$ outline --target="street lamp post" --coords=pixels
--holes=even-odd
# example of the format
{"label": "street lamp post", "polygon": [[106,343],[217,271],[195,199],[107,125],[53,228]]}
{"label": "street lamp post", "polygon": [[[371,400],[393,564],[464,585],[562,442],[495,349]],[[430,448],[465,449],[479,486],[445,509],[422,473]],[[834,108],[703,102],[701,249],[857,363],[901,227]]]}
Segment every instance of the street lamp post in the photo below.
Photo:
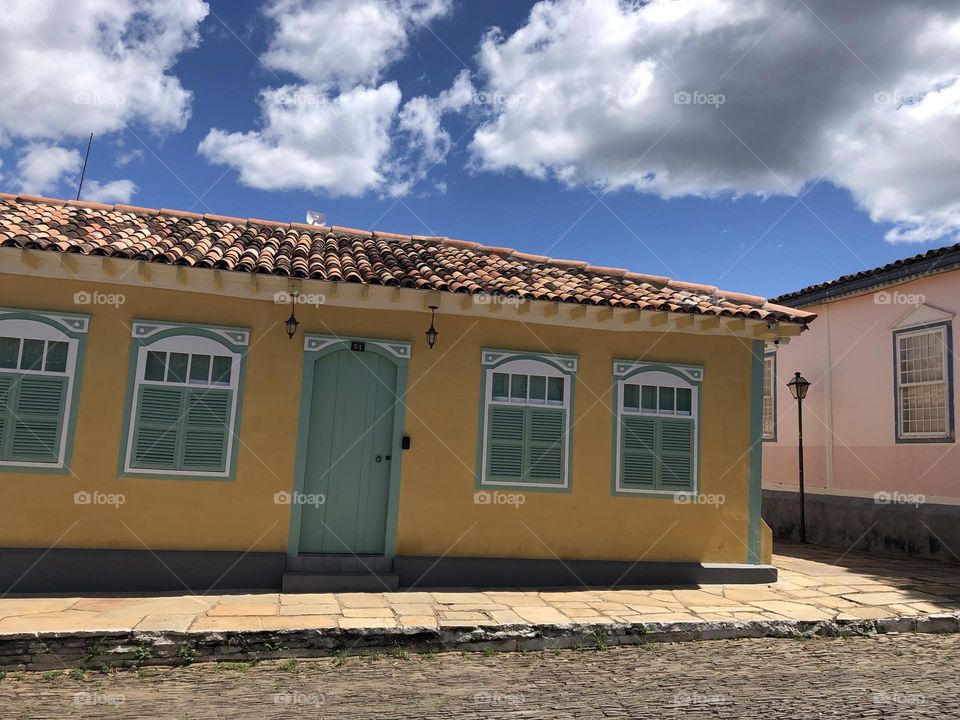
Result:
{"label": "street lamp post", "polygon": [[806,543],[805,510],[803,449],[802,402],[807,394],[810,384],[798,371],[788,384],[791,393],[798,403],[798,440],[800,511],[800,543]]}

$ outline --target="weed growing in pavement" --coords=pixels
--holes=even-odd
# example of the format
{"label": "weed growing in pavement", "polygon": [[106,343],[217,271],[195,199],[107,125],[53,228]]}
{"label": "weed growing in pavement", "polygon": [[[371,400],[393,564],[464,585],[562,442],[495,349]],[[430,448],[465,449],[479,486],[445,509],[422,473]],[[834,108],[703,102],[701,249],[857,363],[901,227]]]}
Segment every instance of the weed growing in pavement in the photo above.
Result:
{"label": "weed growing in pavement", "polygon": [[0,682],[1,682],[6,678],[7,674],[5,671],[0,671]]}
{"label": "weed growing in pavement", "polygon": [[69,671],[69,675],[71,679],[79,681],[86,681],[88,678],[88,674],[85,668],[76,667],[78,668],[73,668]]}
{"label": "weed growing in pavement", "polygon": [[101,638],[91,641],[86,644],[84,656],[84,663],[90,662],[95,658],[104,654],[107,649]]}
{"label": "weed growing in pavement", "polygon": [[133,648],[132,653],[134,659],[133,664],[133,668],[139,668],[143,663],[152,658],[152,652],[149,646],[147,646],[143,641]]}
{"label": "weed growing in pavement", "polygon": [[282,642],[278,640],[279,641],[268,641],[264,643],[264,649],[268,652],[274,653],[283,651],[287,649],[286,645]]}
{"label": "weed growing in pavement", "polygon": [[178,644],[175,654],[176,658],[185,664],[191,664],[196,656],[196,651],[188,642],[182,642]]}
{"label": "weed growing in pavement", "polygon": [[341,667],[345,665],[347,661],[347,654],[343,651],[339,651],[334,654],[332,661],[332,666],[336,668]]}
{"label": "weed growing in pavement", "polygon": [[290,658],[280,663],[278,667],[281,671],[292,671],[297,668],[298,662],[295,658]]}
{"label": "weed growing in pavement", "polygon": [[409,652],[402,648],[398,646],[392,654],[396,659],[403,660],[409,660],[410,656]]}
{"label": "weed growing in pavement", "polygon": [[251,666],[250,663],[244,662],[221,662],[216,665],[214,669],[217,672],[235,671],[240,672],[245,672],[249,670]]}
{"label": "weed growing in pavement", "polygon": [[42,679],[46,681],[55,681],[62,677],[65,673],[61,670],[53,670],[51,671],[47,671],[42,674]]}
{"label": "weed growing in pavement", "polygon": [[608,634],[605,628],[596,628],[591,632],[594,638],[595,648],[598,651],[606,650],[609,646],[608,641]]}

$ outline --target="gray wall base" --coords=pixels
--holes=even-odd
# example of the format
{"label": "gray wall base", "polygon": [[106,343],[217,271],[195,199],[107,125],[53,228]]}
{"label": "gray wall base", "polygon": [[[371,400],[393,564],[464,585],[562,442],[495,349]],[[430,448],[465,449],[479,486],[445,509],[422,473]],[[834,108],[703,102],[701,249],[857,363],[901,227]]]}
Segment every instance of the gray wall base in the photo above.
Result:
{"label": "gray wall base", "polygon": [[[960,554],[960,506],[922,504],[918,506],[901,504],[878,504],[871,498],[848,497],[807,493],[805,499],[806,531],[808,541],[815,544],[842,549],[914,556],[958,562],[954,553]],[[763,490],[762,515],[777,539],[799,540],[800,493],[774,490]]]}
{"label": "gray wall base", "polygon": [[115,592],[146,592],[177,591],[188,593],[245,589],[279,589],[286,562],[285,553],[245,553],[229,551],[168,551],[81,549],[21,549],[1,548],[0,553],[0,594]]}
{"label": "gray wall base", "polygon": [[394,573],[399,576],[401,588],[408,587],[575,587],[589,586],[609,588],[614,586],[653,585],[665,586],[707,584],[768,583],[777,581],[777,568],[767,565],[648,562],[527,559],[397,556],[394,562]]}

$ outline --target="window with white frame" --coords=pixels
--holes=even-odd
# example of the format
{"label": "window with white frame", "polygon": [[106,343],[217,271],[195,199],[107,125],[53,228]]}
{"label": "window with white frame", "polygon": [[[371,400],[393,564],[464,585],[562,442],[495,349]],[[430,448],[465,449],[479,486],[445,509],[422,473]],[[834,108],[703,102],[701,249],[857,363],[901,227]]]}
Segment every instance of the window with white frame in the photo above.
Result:
{"label": "window with white frame", "polygon": [[698,474],[699,396],[704,369],[697,366],[615,361],[614,368],[616,403],[615,430],[616,452],[614,472],[616,491],[626,493],[661,493],[696,492]]}
{"label": "window with white frame", "polygon": [[154,323],[134,323],[134,364],[130,398],[131,407],[124,458],[124,473],[132,474],[186,475],[204,477],[226,477],[230,475],[235,442],[242,364],[248,333],[244,330],[169,325]]}
{"label": "window with white frame", "polygon": [[50,314],[18,310],[0,309],[0,468],[10,470],[21,468],[42,468],[65,470],[72,419],[76,401],[77,368],[88,323],[87,316]]}
{"label": "window with white frame", "polygon": [[482,354],[483,365],[481,418],[480,423],[480,484],[485,485],[569,488],[572,381],[576,371],[576,358],[571,357],[484,350]]}
{"label": "window with white frame", "polygon": [[926,441],[947,440],[952,439],[952,395],[950,365],[951,357],[949,324],[932,326],[895,332],[897,412],[897,439]]}
{"label": "window with white frame", "polygon": [[767,354],[764,359],[764,367],[762,401],[762,440],[776,440],[776,401],[775,397],[776,379],[776,354]]}

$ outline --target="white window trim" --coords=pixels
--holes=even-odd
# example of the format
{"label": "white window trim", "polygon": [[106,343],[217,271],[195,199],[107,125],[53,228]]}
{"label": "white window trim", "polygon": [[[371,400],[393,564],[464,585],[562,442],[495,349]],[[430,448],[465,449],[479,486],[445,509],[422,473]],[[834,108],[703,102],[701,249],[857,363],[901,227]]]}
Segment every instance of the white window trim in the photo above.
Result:
{"label": "white window trim", "polygon": [[[660,495],[670,497],[681,495],[698,495],[700,491],[699,471],[700,467],[700,421],[699,416],[700,394],[700,383],[686,380],[670,372],[645,368],[660,367],[667,367],[702,380],[704,370],[698,366],[678,365],[667,363],[625,363],[617,360],[614,364],[615,380],[615,405],[616,411],[615,424],[616,428],[614,465],[615,493],[642,495]],[[692,467],[693,485],[692,490],[680,492],[672,490],[664,490],[623,487],[621,482],[622,432],[622,419],[625,414],[630,416],[676,418],[691,419],[694,425],[693,432],[694,446]],[[625,410],[623,402],[623,387],[626,384],[650,385],[688,389],[692,391],[690,415],[647,413]]]}
{"label": "white window trim", "polygon": [[[501,360],[512,355],[523,356],[494,366],[485,366],[484,375],[484,396],[481,400],[483,417],[481,441],[481,462],[480,485],[484,487],[511,487],[522,488],[569,489],[571,469],[570,465],[572,434],[572,392],[574,375],[559,370],[550,360],[557,360],[558,356],[542,355],[538,358],[527,357],[535,353],[522,352],[508,353],[498,351],[496,359]],[[487,441],[491,406],[518,407],[531,407],[563,410],[565,414],[563,466],[563,483],[543,483],[488,481],[488,445]],[[493,373],[505,373],[535,375],[560,378],[564,381],[563,402],[558,404],[492,400],[493,380]],[[576,359],[563,356],[561,359],[575,374],[577,365]],[[482,357],[486,359],[490,356],[490,351],[483,351]]]}
{"label": "white window trim", "polygon": [[[228,478],[232,476],[232,464],[240,391],[240,376],[243,354],[233,350],[225,344],[212,339],[195,335],[184,334],[168,336],[149,344],[143,344],[138,349],[130,399],[129,418],[123,471],[125,475],[160,475],[173,477]],[[229,433],[225,452],[226,462],[224,471],[216,472],[132,467],[135,429],[137,425],[136,408],[139,390],[142,385],[169,387],[224,389],[232,390]],[[230,384],[215,384],[203,385],[189,382],[189,375],[184,383],[146,380],[144,376],[148,352],[177,352],[181,353],[231,356],[232,360]]]}
{"label": "white window trim", "polygon": [[[895,398],[897,413],[897,438],[901,440],[950,440],[950,417],[953,394],[950,384],[951,374],[949,364],[951,360],[948,344],[948,329],[946,325],[937,325],[932,327],[919,327],[913,330],[896,330],[894,336],[895,344]],[[901,360],[901,341],[906,338],[937,333],[942,340],[943,366],[943,380],[937,381],[915,382],[904,385],[902,381]],[[935,386],[933,385],[944,385],[944,432],[905,432],[901,391],[903,387]]]}
{"label": "white window trim", "polygon": [[[16,461],[0,461],[0,466],[7,468],[39,468],[53,470],[64,469],[71,423],[73,419],[74,386],[77,381],[76,374],[80,340],[40,321],[18,318],[0,319],[0,336],[18,338],[22,341],[28,339],[64,342],[68,344],[68,352],[65,373],[30,370],[0,368],[0,372],[4,372],[27,375],[66,377],[67,381],[63,418],[59,442],[58,458],[56,463],[47,463]],[[86,332],[86,323],[83,322],[83,332]]]}

